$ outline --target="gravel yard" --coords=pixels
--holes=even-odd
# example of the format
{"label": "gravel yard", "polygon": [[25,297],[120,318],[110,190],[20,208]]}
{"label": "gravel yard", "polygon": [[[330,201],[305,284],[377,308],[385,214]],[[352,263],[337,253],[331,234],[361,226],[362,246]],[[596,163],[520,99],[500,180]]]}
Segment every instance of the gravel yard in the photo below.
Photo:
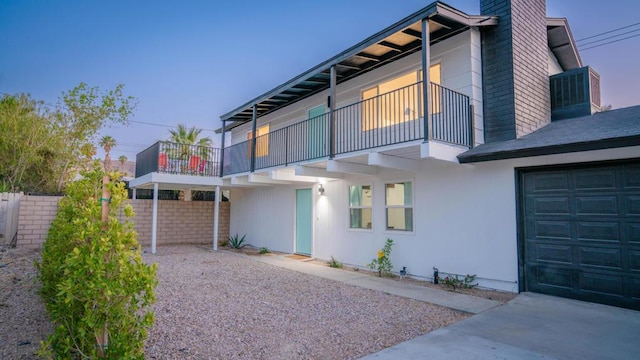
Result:
{"label": "gravel yard", "polygon": [[47,317],[44,305],[38,293],[39,285],[37,278],[37,272],[33,265],[34,260],[39,259],[40,252],[22,248],[12,249],[1,246],[0,251],[0,359],[32,359],[37,357],[33,354],[40,348],[40,341],[45,340],[48,333],[54,330]]}
{"label": "gravel yard", "polygon": [[[213,252],[199,246],[162,246],[156,255],[145,254],[145,261],[159,263],[158,275],[157,302],[154,306],[156,319],[146,344],[146,358],[151,359],[352,359],[369,354],[463,319],[469,315],[441,307],[299,273],[251,260],[245,256],[225,251]],[[52,329],[37,291],[36,274],[32,264],[39,254],[33,251],[17,249],[3,249],[0,272],[0,359],[33,359],[40,343]]]}
{"label": "gravel yard", "polygon": [[146,349],[147,358],[156,359],[184,358],[205,359],[351,359],[369,354],[463,319],[468,315],[445,308],[332,281],[268,265],[228,252],[213,253],[202,247],[161,247],[156,256],[146,256],[147,261],[159,262],[159,284],[157,289],[156,322],[150,334]]}

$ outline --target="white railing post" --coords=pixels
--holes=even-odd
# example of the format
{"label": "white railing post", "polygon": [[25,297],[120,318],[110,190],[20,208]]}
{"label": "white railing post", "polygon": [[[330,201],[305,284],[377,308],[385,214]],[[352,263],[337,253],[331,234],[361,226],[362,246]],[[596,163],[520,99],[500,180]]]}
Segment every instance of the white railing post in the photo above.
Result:
{"label": "white railing post", "polygon": [[219,220],[219,205],[221,197],[220,188],[219,186],[216,186],[215,191],[214,217],[213,236],[213,251],[217,251],[218,242]]}
{"label": "white railing post", "polygon": [[152,227],[151,249],[151,253],[154,254],[156,253],[156,243],[157,229],[158,195],[158,183],[154,183],[153,192]]}

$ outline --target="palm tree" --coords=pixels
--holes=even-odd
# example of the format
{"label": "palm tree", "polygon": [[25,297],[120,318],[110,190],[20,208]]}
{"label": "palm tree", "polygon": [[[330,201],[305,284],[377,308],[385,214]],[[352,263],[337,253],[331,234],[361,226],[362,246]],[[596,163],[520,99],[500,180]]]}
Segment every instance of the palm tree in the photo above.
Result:
{"label": "palm tree", "polygon": [[96,154],[96,148],[93,144],[89,143],[85,143],[87,144],[83,144],[80,150],[83,156],[88,160],[86,161],[90,163],[93,158]]}
{"label": "palm tree", "polygon": [[210,137],[205,137],[199,138],[202,130],[195,127],[188,128],[183,124],[178,124],[176,129],[169,129],[170,134],[169,141],[186,146],[179,146],[180,150],[176,155],[182,158],[187,158],[190,154],[189,147],[193,145],[199,146],[198,155],[203,158],[207,158],[208,153],[208,149],[211,145],[212,141]]}
{"label": "palm tree", "polygon": [[186,125],[178,124],[177,129],[173,129],[169,130],[170,135],[170,141],[181,144],[207,146],[211,146],[211,140],[209,137],[199,138],[202,129],[198,129],[194,127],[187,129]]}
{"label": "palm tree", "polygon": [[124,174],[124,166],[126,163],[128,159],[125,155],[121,155],[118,159],[121,165],[120,168],[120,169]]}
{"label": "palm tree", "polygon": [[105,155],[104,166],[106,172],[110,171],[111,164],[110,150],[117,145],[115,139],[110,136],[107,135],[102,137],[99,142],[99,145],[102,146],[105,151]]}

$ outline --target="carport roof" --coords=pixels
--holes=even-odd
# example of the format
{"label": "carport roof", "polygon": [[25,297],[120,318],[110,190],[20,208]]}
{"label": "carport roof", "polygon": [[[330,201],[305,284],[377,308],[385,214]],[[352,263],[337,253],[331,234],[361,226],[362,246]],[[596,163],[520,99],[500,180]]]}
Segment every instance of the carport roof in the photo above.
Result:
{"label": "carport roof", "polygon": [[640,106],[634,106],[620,109],[597,113],[593,115],[570,119],[554,121],[540,129],[519,139],[483,144],[458,156],[460,163],[468,163],[535,156],[594,150],[640,145]]}

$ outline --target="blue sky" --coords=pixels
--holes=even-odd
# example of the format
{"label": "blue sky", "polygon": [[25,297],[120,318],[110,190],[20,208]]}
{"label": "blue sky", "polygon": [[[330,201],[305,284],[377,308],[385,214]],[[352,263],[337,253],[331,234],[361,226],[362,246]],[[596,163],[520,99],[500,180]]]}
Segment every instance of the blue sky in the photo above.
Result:
{"label": "blue sky", "polygon": [[[114,88],[119,82],[125,84],[125,92],[138,98],[139,104],[133,120],[174,126],[177,122],[205,129],[219,128],[219,116],[308,69],[431,2],[427,0],[390,0],[254,1],[244,0],[230,1],[91,1],[1,0],[0,5],[0,93],[29,92],[35,97],[53,105],[63,92],[82,82],[105,90]],[[640,84],[640,36],[627,40],[581,52],[583,61],[601,74],[603,102],[617,108],[639,104]],[[640,2],[633,0],[617,0],[613,2],[569,0],[547,0],[547,16],[568,18],[575,38],[579,39],[619,27],[640,22]],[[112,152],[115,158],[123,154],[132,160],[136,153],[158,140],[167,138],[169,128],[131,123],[131,126],[106,129],[102,134],[113,136],[120,144]],[[479,14],[479,0],[447,0],[448,4],[470,14]],[[212,132],[206,131],[202,134],[213,136]]]}

